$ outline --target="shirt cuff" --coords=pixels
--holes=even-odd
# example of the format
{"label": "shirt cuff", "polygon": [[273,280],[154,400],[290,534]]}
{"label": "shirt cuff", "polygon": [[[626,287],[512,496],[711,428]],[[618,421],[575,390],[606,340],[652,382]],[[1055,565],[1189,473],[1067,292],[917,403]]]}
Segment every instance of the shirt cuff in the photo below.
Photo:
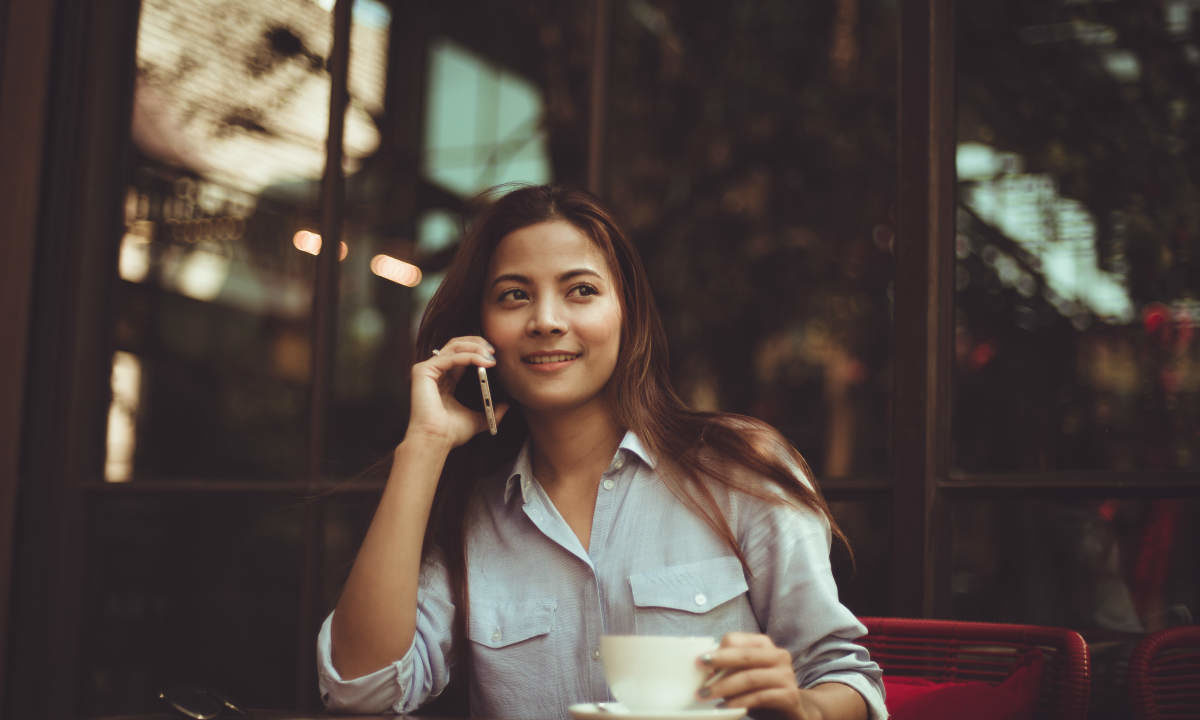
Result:
{"label": "shirt cuff", "polygon": [[882,688],[860,672],[839,673],[835,672],[821,676],[806,687],[810,688],[824,683],[835,682],[849,686],[860,694],[866,703],[869,713],[870,720],[887,720],[889,714],[886,707]]}
{"label": "shirt cuff", "polygon": [[331,629],[333,613],[329,614],[321,626],[317,639],[317,659],[319,688],[322,701],[327,709],[360,713],[372,713],[405,712],[411,709],[404,707],[404,690],[410,683],[413,667],[414,643],[402,658],[374,672],[348,680],[343,678],[333,665],[332,655]]}

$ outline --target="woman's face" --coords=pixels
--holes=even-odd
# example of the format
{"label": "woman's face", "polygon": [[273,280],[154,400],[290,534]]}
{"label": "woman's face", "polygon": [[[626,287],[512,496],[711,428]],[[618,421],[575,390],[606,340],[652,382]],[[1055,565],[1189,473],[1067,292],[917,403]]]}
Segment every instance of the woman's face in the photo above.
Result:
{"label": "woman's face", "polygon": [[555,220],[520,228],[503,237],[492,256],[485,282],[481,312],[483,334],[496,349],[498,374],[507,391],[518,404],[532,411],[566,410],[604,401],[604,390],[614,370],[619,353],[622,316],[619,289],[603,253],[588,236],[567,221]]}

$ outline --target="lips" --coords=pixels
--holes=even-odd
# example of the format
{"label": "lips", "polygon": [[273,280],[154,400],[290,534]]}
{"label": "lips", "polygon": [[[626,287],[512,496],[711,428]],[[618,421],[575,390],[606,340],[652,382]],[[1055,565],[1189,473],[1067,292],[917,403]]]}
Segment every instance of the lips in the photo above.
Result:
{"label": "lips", "polygon": [[522,361],[528,364],[538,365],[571,361],[580,357],[581,353],[557,352],[549,352],[545,353],[539,353],[523,356]]}

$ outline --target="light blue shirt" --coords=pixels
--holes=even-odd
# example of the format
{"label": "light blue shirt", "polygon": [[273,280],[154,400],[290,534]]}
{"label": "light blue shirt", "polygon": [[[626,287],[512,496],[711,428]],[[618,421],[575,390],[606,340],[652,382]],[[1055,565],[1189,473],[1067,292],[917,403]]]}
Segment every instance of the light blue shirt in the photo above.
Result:
{"label": "light blue shirt", "polygon": [[[471,714],[499,718],[568,718],[571,703],[611,700],[598,653],[602,634],[722,635],[731,631],[762,632],[791,653],[800,687],[838,681],[856,689],[866,700],[873,718],[886,719],[880,668],[855,640],[867,630],[839,600],[829,561],[831,535],[828,523],[814,511],[769,502],[714,484],[711,488],[752,571],[749,576],[724,540],[668,490],[655,471],[655,464],[634,434],[627,432],[599,486],[589,548],[584,548],[532,474],[527,443],[509,472],[486,484],[469,517],[468,546],[470,598],[468,633],[474,673],[470,690]],[[329,710],[407,713],[444,691],[455,665],[450,651],[454,609],[446,566],[436,557],[426,560],[421,571],[415,637],[409,652],[389,666],[360,678],[342,679],[331,663],[330,614],[317,635],[320,694]]]}

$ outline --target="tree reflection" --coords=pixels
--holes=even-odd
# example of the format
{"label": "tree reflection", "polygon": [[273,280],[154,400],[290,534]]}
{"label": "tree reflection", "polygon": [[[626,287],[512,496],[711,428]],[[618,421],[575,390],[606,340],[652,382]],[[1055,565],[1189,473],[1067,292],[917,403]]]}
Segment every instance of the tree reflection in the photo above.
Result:
{"label": "tree reflection", "polygon": [[702,3],[629,1],[616,6],[609,121],[606,194],[627,219],[651,269],[671,339],[676,379],[695,405],[754,413],[781,427],[824,475],[885,473],[887,465],[891,258],[889,222],[895,182],[895,10],[890,2],[813,2]]}
{"label": "tree reflection", "polygon": [[[958,274],[959,348],[955,413],[956,462],[964,469],[978,471],[1087,469],[1192,469],[1200,467],[1196,446],[1200,380],[1195,326],[1200,317],[1197,239],[1200,229],[1200,147],[1195,109],[1200,99],[1200,23],[1190,2],[1051,3],[1025,1],[973,3],[970,12],[958,13],[957,57],[960,148],[975,143],[1012,162],[966,178],[960,149],[960,203],[960,258]],[[1043,181],[1050,190],[987,212],[978,189],[1007,181]],[[1073,203],[1080,208],[1070,220],[1063,213]],[[1021,212],[1029,216],[1024,229],[1014,220]],[[990,348],[988,361],[979,363],[982,348]],[[1027,288],[1012,279],[1030,275]]]}

